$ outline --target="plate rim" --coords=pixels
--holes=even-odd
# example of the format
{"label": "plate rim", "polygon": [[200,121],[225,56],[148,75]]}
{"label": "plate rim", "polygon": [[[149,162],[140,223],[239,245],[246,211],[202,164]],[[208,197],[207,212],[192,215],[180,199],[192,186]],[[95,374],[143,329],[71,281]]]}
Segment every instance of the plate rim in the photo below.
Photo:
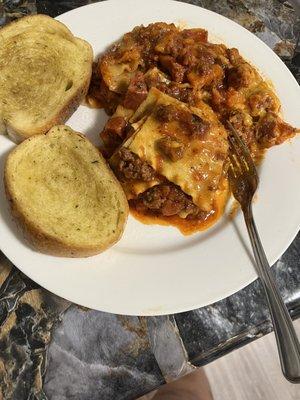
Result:
{"label": "plate rim", "polygon": [[[298,86],[298,83],[288,68],[284,63],[272,50],[269,46],[251,32],[236,22],[213,11],[194,5],[187,3],[180,3],[185,7],[196,8],[213,15],[217,16],[225,21],[235,25],[240,29],[242,29],[252,36],[264,46],[271,54],[276,56],[282,67],[284,67],[286,73],[288,72],[290,79],[291,77]],[[191,310],[190,306],[184,306],[180,307],[176,307],[176,311],[172,310],[165,309],[158,312],[153,311],[145,312],[139,314],[135,313],[123,313],[112,310],[100,309],[103,311],[128,315],[144,315],[148,316],[172,314]],[[59,20],[68,14],[71,14],[83,8],[101,7],[106,3],[113,3],[119,0],[110,0],[103,2],[90,4],[81,6],[57,16],[56,19]],[[236,288],[225,291],[226,295],[212,302],[219,301],[243,289],[253,282],[258,277],[254,272],[254,276],[247,282],[241,286],[240,285]],[[81,301],[78,303],[68,296],[61,294],[59,290],[48,289],[44,283],[40,283],[37,279],[30,278],[46,289],[61,297],[76,304],[81,304],[93,309],[95,306],[86,305]],[[289,238],[287,238],[286,246],[279,251],[280,254],[277,259],[285,252],[296,236],[299,230],[300,220],[295,225],[295,229],[294,233],[290,233]],[[199,308],[213,303],[210,301],[204,304],[194,304],[193,309]],[[12,263],[14,258],[14,257],[6,255],[6,249],[0,249]],[[166,0],[165,3],[173,4],[176,0]],[[24,272],[22,267],[16,267],[27,275],[28,271]],[[131,2],[133,0],[125,0]]]}

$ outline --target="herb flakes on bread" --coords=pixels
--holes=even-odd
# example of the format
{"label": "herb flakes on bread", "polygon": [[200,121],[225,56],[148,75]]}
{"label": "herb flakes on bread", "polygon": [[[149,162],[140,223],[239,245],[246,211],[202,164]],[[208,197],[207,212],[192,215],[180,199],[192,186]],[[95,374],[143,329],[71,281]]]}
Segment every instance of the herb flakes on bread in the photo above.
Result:
{"label": "herb flakes on bread", "polygon": [[120,185],[96,147],[85,137],[65,125],[53,127],[47,134],[33,136],[16,147],[8,156],[5,167],[4,180],[6,192],[15,220],[22,229],[26,237],[33,247],[44,253],[69,257],[83,257],[100,253],[118,241],[122,234],[126,223],[128,212],[128,204],[124,193]]}

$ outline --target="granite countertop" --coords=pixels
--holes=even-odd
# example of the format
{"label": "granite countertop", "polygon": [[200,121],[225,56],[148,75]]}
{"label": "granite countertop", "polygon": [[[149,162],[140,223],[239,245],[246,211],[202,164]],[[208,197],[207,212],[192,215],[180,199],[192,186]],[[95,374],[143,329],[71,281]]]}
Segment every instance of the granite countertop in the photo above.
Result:
{"label": "granite countertop", "polygon": [[[159,386],[223,355],[271,331],[272,327],[268,310],[260,284],[256,281],[236,294],[209,306],[185,313],[160,317],[128,317],[99,312],[80,307],[60,298],[41,288],[15,268],[0,251],[0,399],[11,400],[58,400],[135,399]],[[217,2],[205,0],[191,0],[186,2],[205,7],[231,18],[253,32],[277,52],[300,82],[300,50],[297,46],[300,24],[293,7],[285,0],[221,0]],[[300,233],[294,241],[272,270],[284,299],[294,319],[300,315]],[[69,10],[93,2],[82,0],[1,0],[0,5],[0,25],[25,15],[37,12],[55,16]]]}

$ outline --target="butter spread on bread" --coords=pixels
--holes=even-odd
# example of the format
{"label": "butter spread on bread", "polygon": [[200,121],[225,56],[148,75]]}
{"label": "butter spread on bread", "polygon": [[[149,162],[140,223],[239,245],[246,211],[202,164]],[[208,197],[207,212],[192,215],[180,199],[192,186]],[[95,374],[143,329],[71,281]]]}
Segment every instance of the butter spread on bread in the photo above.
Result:
{"label": "butter spread on bread", "polygon": [[27,239],[32,246],[42,252],[60,256],[73,257],[83,257],[100,253],[118,241],[123,233],[128,213],[128,204],[124,193],[119,183],[111,171],[97,148],[87,139],[67,126],[62,125],[54,127],[46,134],[36,135],[22,142],[8,156],[5,167],[4,180],[6,192],[15,220],[22,229]]}
{"label": "butter spread on bread", "polygon": [[86,94],[91,76],[93,54],[91,46],[85,41],[75,37],[65,25],[45,15],[35,15],[22,18],[0,29],[0,133],[9,135],[14,141],[19,142],[32,135],[47,132],[51,127],[65,122],[77,108]]}

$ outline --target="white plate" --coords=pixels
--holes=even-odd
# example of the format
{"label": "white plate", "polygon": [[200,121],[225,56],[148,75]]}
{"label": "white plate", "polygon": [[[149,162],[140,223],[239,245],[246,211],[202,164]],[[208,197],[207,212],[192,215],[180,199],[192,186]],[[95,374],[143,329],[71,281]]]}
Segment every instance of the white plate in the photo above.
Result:
{"label": "white plate", "polygon": [[[123,237],[117,245],[100,255],[85,259],[58,258],[38,253],[27,247],[11,220],[1,182],[0,235],[0,248],[16,266],[36,282],[54,293],[81,305],[108,312],[138,315],[154,315],[181,312],[209,304],[238,291],[256,278],[256,274],[241,238],[248,244],[248,240],[241,214],[236,218],[234,224],[224,217],[216,226],[206,232],[184,237],[175,228],[143,225],[130,217]],[[295,126],[300,127],[300,92],[298,84],[283,63],[265,44],[239,25],[219,15],[201,8],[178,2],[157,0],[146,1],[138,0],[115,0],[88,5],[69,12],[59,17],[77,36],[84,38],[91,43],[96,56],[123,34],[137,25],[160,21],[183,23],[191,27],[202,27],[208,29],[210,34],[222,38],[226,45],[239,48],[244,56],[259,68],[273,83],[280,98],[285,119]],[[260,173],[261,181],[254,212],[260,234],[270,263],[274,263],[286,249],[298,231],[300,220],[300,142],[299,137],[288,143],[271,149],[265,159]],[[84,132],[95,142],[106,118],[102,111],[89,109],[81,106],[67,123],[74,129]],[[3,135],[0,139],[0,159],[2,168],[7,152],[15,146]]]}

